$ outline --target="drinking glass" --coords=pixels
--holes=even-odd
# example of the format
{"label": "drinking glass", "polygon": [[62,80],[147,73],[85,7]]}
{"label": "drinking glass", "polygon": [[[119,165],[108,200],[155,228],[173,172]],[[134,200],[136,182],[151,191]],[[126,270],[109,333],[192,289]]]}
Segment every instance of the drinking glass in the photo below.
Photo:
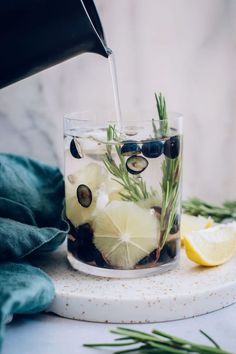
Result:
{"label": "drinking glass", "polygon": [[174,268],[178,264],[180,249],[181,174],[182,166],[182,115],[175,113],[168,113],[168,120],[161,121],[148,116],[139,120],[138,115],[134,121],[126,121],[122,128],[113,121],[101,122],[92,112],[71,113],[65,116],[64,124],[65,130],[65,213],[70,226],[68,237],[68,259],[73,268],[86,273],[100,276],[126,278],[139,277],[161,273]]}

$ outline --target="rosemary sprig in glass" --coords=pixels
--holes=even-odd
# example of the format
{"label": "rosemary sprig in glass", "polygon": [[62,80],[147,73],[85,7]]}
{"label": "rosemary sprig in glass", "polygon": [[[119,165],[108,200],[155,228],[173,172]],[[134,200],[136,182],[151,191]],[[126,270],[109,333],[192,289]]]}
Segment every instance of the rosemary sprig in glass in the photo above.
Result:
{"label": "rosemary sprig in glass", "polygon": [[150,333],[125,328],[119,327],[111,331],[111,333],[121,335],[121,337],[117,338],[115,343],[108,343],[86,344],[83,346],[95,348],[102,347],[128,347],[130,348],[119,351],[113,353],[120,354],[124,354],[133,352],[141,354],[156,354],[160,353],[165,354],[187,354],[191,353],[200,354],[231,354],[220,348],[218,344],[207,334],[200,330],[200,332],[215,346],[210,346],[199,344],[183,339],[155,329]]}
{"label": "rosemary sprig in glass", "polygon": [[166,102],[164,97],[161,92],[157,97],[157,94],[155,92],[156,105],[159,119],[159,123],[160,127],[158,130],[155,126],[154,119],[153,122],[154,134],[156,138],[161,137],[165,137],[169,135],[168,116],[167,117]]}
{"label": "rosemary sprig in glass", "polygon": [[[104,160],[104,163],[107,169],[114,177],[113,179],[123,187],[124,191],[119,193],[124,201],[129,201],[138,202],[149,198],[154,196],[158,197],[154,190],[148,191],[146,184],[140,176],[136,177],[130,176],[127,170],[124,156],[122,156],[121,151],[121,147],[117,133],[115,127],[110,125],[107,130],[107,140],[111,142],[111,144],[107,144],[106,153]],[[117,164],[114,159],[112,154],[114,147],[119,161]]]}
{"label": "rosemary sprig in glass", "polygon": [[[180,188],[181,168],[181,160],[179,156],[174,159],[167,158],[166,156],[162,164],[162,180],[161,184],[162,196],[162,206],[160,224],[161,222],[160,245],[160,251],[164,245],[172,227],[174,223],[176,215],[177,204],[179,196]],[[164,98],[161,93],[159,95],[155,94],[157,110],[158,111],[160,128],[160,130],[154,129],[154,135],[160,134],[162,138],[169,136],[169,132],[168,117],[166,109],[166,102]],[[153,125],[155,128],[155,124],[153,120]]]}

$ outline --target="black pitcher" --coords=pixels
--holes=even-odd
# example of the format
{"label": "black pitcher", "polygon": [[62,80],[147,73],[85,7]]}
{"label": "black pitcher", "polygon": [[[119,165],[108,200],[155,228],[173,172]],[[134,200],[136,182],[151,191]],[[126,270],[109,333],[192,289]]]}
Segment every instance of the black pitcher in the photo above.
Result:
{"label": "black pitcher", "polygon": [[87,52],[97,53],[108,58],[109,52],[105,40],[101,23],[93,1],[94,0],[2,0],[0,6],[0,89],[8,85],[79,54]]}

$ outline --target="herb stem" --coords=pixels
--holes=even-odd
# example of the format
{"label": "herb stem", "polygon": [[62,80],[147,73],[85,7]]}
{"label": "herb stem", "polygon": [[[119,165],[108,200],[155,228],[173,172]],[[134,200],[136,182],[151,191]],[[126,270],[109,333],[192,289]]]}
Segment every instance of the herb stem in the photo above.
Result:
{"label": "herb stem", "polygon": [[186,354],[190,353],[197,354],[231,354],[223,350],[222,350],[212,338],[204,332],[199,331],[213,343],[215,347],[194,343],[190,341],[174,336],[158,330],[154,329],[151,334],[135,330],[119,327],[110,331],[115,334],[122,335],[123,337],[117,339],[123,343],[117,343],[89,344],[85,344],[85,346],[97,348],[96,347],[106,346],[115,347],[124,346],[128,346],[137,345],[133,348],[125,349],[114,353],[118,354],[122,354],[134,352],[141,354]]}
{"label": "herb stem", "polygon": [[[162,205],[161,218],[160,222],[161,224],[160,245],[160,251],[164,246],[175,220],[177,209],[177,205],[179,197],[180,189],[181,167],[181,157],[177,156],[174,160],[167,157],[166,156],[162,164],[162,180],[161,184],[162,196]],[[166,103],[165,99],[161,93],[157,96],[156,92],[155,94],[156,102],[159,119],[160,128],[159,131],[162,137],[165,137],[169,135],[169,130],[168,117],[166,107]],[[154,135],[156,135],[158,130],[154,128]],[[152,126],[155,126],[154,121]]]}
{"label": "herb stem", "polygon": [[107,137],[108,141],[112,141],[115,146],[115,150],[119,160],[118,164],[113,158],[112,154],[113,144],[107,144],[107,149],[104,161],[105,166],[107,169],[114,177],[113,179],[122,186],[124,190],[119,192],[123,200],[128,201],[138,202],[155,196],[157,197],[157,192],[153,191],[148,192],[146,184],[140,176],[136,177],[130,176],[127,170],[124,156],[122,156],[121,152],[121,148],[116,130],[114,126],[109,126],[107,130]]}
{"label": "herb stem", "polygon": [[215,222],[220,222],[227,218],[236,218],[236,201],[227,201],[225,202],[220,206],[208,203],[198,198],[192,198],[188,200],[183,202],[183,208],[184,212],[188,213],[188,214],[197,216],[200,215],[206,217],[212,217]]}

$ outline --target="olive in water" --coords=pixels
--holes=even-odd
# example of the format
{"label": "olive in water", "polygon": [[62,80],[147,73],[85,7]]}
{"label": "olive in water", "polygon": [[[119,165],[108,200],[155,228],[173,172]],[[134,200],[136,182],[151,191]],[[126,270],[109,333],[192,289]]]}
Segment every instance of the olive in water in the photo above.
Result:
{"label": "olive in water", "polygon": [[175,234],[179,231],[180,227],[180,216],[178,215],[176,215],[174,219],[174,221],[172,227],[170,231],[170,234]]}
{"label": "olive in water", "polygon": [[136,175],[141,173],[142,172],[147,168],[148,164],[148,162],[144,157],[140,156],[132,156],[128,158],[126,162],[126,167],[129,173]]}
{"label": "olive in water", "polygon": [[68,245],[68,250],[74,254],[78,258],[86,262],[90,262],[94,260],[94,246],[92,241],[93,239],[93,231],[89,224],[87,223],[82,225],[78,227],[71,227],[70,233],[72,236],[71,238],[69,234],[67,241]]}
{"label": "olive in water", "polygon": [[121,148],[121,154],[124,156],[130,156],[135,155],[141,153],[141,149],[139,145],[136,143],[132,141],[128,141],[124,143],[124,144]]}
{"label": "olive in water", "polygon": [[158,141],[153,141],[145,142],[142,146],[142,151],[143,155],[149,158],[156,158],[160,156],[163,152],[163,145],[162,141],[156,140]]}
{"label": "olive in water", "polygon": [[73,253],[75,253],[75,256],[81,260],[85,262],[90,262],[94,261],[94,251],[95,247],[93,243],[93,231],[91,227],[88,223],[81,225],[73,230],[73,235],[75,239],[72,246],[72,242],[68,237],[68,246],[69,252],[71,249],[73,245]]}
{"label": "olive in water", "polygon": [[88,222],[77,227],[76,227],[70,222],[68,221],[70,225],[70,229],[69,234],[67,240],[68,249],[74,256],[82,261],[87,262],[95,262],[97,266],[103,267],[107,265],[104,259],[99,251],[98,251],[93,242],[93,232],[92,228]]}
{"label": "olive in water", "polygon": [[79,159],[82,158],[82,157],[79,152],[78,149],[79,145],[77,146],[74,138],[73,138],[70,143],[70,149],[71,155],[75,158]]}
{"label": "olive in water", "polygon": [[92,193],[88,186],[82,184],[78,186],[77,191],[77,197],[79,204],[85,208],[87,208],[91,205],[92,201]]}
{"label": "olive in water", "polygon": [[171,159],[174,159],[178,157],[180,152],[180,140],[178,136],[174,136],[165,141],[164,148],[164,152],[165,156]]}
{"label": "olive in water", "polygon": [[138,265],[144,265],[155,261],[156,259],[156,250],[152,251],[148,256],[146,256],[138,262]]}
{"label": "olive in water", "polygon": [[177,255],[179,251],[180,245],[180,243],[179,238],[178,240],[174,240],[167,242],[166,246],[167,248],[167,252],[170,258],[175,258]]}
{"label": "olive in water", "polygon": [[180,245],[179,246],[180,242],[179,240],[171,240],[166,243],[161,251],[159,259],[159,262],[164,263],[171,261],[172,259],[176,257],[179,251]]}

